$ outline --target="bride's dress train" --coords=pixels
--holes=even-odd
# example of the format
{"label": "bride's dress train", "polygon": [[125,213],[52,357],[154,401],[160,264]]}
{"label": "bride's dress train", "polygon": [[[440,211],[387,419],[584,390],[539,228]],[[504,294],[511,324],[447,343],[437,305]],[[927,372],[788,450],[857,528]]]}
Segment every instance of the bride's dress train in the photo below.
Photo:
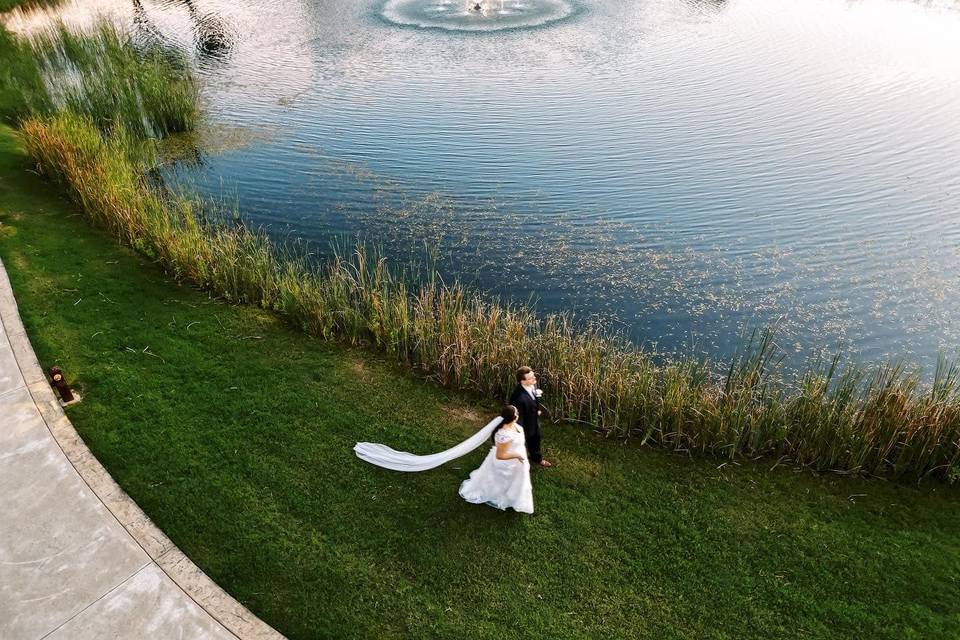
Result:
{"label": "bride's dress train", "polygon": [[353,449],[359,458],[377,466],[394,470],[406,472],[418,472],[432,469],[469,453],[483,444],[503,421],[500,416],[492,420],[479,431],[468,439],[445,451],[434,454],[420,455],[395,450],[383,444],[364,442],[357,443]]}
{"label": "bride's dress train", "polygon": [[517,512],[534,513],[530,465],[526,457],[525,439],[522,428],[517,425],[517,431],[501,429],[494,435],[495,444],[510,443],[508,454],[513,455],[521,455],[525,458],[522,462],[514,458],[499,460],[496,456],[496,446],[492,447],[480,467],[471,473],[468,479],[462,483],[459,492],[462,497],[470,503],[485,504],[501,509],[513,508]]}

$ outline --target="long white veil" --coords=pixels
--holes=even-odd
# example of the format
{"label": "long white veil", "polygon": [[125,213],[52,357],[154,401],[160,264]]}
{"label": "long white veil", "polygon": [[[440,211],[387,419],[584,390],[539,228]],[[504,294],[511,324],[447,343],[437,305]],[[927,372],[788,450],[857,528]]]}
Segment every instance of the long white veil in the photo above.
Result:
{"label": "long white veil", "polygon": [[428,470],[467,454],[482,444],[503,421],[502,417],[497,417],[468,439],[445,451],[428,455],[415,455],[410,453],[397,451],[383,444],[360,442],[355,445],[354,450],[359,458],[377,466],[404,472],[416,472]]}

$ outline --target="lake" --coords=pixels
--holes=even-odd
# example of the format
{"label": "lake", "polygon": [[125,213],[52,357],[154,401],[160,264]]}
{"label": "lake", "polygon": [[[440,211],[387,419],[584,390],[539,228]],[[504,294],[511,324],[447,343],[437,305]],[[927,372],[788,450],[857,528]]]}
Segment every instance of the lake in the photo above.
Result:
{"label": "lake", "polygon": [[778,341],[794,363],[820,349],[844,348],[865,362],[895,357],[930,368],[939,350],[956,355],[960,329],[960,3],[895,0],[650,0],[504,0],[475,12],[453,0],[326,1],[168,0],[129,2],[79,0],[52,10],[12,14],[7,25],[20,32],[40,28],[54,18],[86,25],[97,12],[108,13],[142,37],[163,40],[187,50],[201,75],[207,122],[196,157],[168,170],[168,178],[237,209],[245,220],[281,237],[304,237],[326,252],[333,240],[350,245],[357,236],[380,246],[399,263],[429,255],[443,274],[507,299],[602,321],[667,354],[697,352],[726,359],[749,328],[776,326]]}

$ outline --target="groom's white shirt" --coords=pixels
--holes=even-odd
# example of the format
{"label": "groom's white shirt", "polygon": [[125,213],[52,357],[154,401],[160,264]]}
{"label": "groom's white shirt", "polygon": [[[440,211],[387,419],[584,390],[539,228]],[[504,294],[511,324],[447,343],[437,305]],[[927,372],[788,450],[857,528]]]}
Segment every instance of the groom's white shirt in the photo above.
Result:
{"label": "groom's white shirt", "polygon": [[536,400],[535,390],[537,388],[534,386],[521,385],[534,400]]}

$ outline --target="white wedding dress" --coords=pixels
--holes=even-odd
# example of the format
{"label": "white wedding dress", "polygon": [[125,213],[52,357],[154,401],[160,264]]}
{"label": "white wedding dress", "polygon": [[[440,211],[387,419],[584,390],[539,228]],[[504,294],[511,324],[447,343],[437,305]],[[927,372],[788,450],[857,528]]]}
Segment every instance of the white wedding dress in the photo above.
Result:
{"label": "white wedding dress", "polygon": [[[523,463],[516,459],[500,460],[496,459],[496,447],[492,447],[484,461],[460,486],[460,495],[470,503],[487,504],[502,509],[512,508],[518,512],[533,513],[533,502],[530,470],[522,427],[516,425],[517,431],[500,429],[494,436],[495,443],[510,442],[509,453],[523,455]],[[398,451],[380,443],[358,442],[353,449],[360,459],[380,467],[405,472],[419,472],[435,468],[444,463],[460,457],[482,445],[502,422],[502,418],[497,417],[468,439],[445,451],[436,454],[420,455]]]}
{"label": "white wedding dress", "polygon": [[480,467],[471,473],[468,479],[462,483],[459,492],[462,497],[469,502],[477,504],[484,504],[504,510],[511,508],[518,512],[529,513],[534,512],[530,465],[526,457],[525,437],[522,428],[516,424],[517,431],[502,429],[498,430],[494,436],[495,444],[509,443],[508,454],[524,456],[522,462],[514,458],[502,460],[496,458],[496,446],[492,447]]}

